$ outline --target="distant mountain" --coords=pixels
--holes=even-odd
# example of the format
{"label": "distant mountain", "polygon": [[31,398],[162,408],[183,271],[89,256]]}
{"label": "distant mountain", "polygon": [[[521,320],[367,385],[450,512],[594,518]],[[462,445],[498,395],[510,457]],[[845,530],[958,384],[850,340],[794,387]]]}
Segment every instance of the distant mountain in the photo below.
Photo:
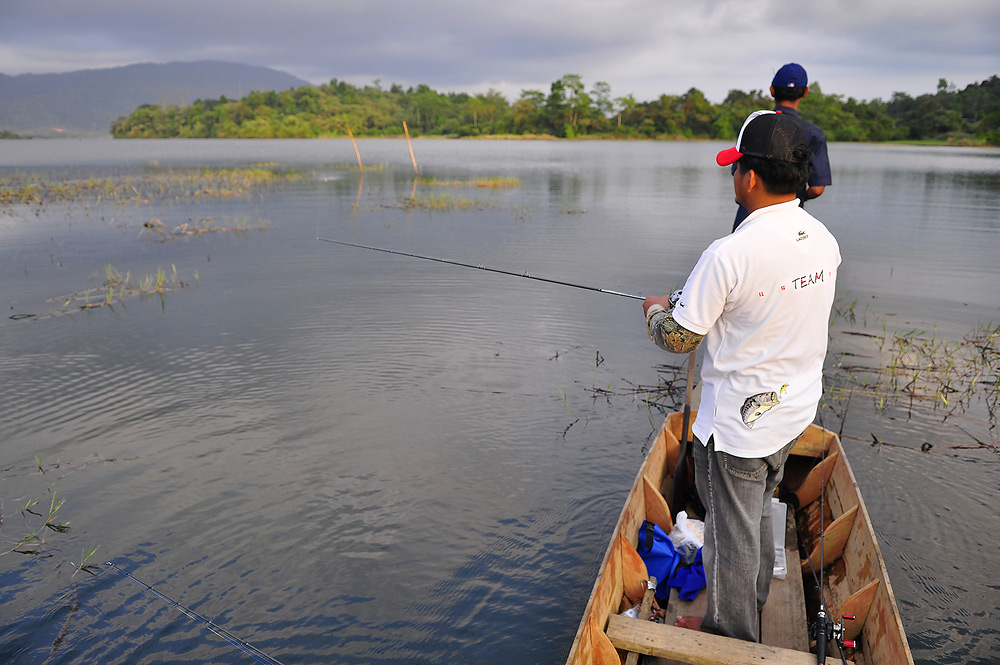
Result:
{"label": "distant mountain", "polygon": [[55,74],[0,75],[0,130],[7,130],[23,136],[55,136],[110,135],[110,124],[119,117],[127,115],[143,104],[188,105],[198,99],[216,99],[222,96],[238,99],[253,91],[279,91],[312,84],[287,73],[264,67],[216,61],[198,61],[161,64],[145,63],[112,68],[84,70]]}

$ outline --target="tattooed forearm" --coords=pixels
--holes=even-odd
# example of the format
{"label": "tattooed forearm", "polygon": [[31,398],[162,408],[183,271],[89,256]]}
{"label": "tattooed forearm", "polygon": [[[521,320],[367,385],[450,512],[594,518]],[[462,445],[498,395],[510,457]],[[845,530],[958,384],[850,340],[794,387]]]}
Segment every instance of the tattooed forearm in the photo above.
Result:
{"label": "tattooed forearm", "polygon": [[677,353],[688,353],[696,349],[700,344],[704,336],[687,330],[675,321],[671,312],[662,310],[651,314],[647,321],[647,329],[650,337],[656,345],[665,350]]}

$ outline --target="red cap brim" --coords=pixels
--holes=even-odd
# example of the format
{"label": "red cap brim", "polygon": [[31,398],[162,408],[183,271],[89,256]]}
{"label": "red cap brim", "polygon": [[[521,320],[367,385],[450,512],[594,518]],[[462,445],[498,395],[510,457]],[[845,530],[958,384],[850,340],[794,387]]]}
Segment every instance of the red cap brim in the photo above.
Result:
{"label": "red cap brim", "polygon": [[717,155],[717,163],[721,166],[728,166],[736,162],[743,156],[741,152],[739,152],[735,146],[721,151]]}

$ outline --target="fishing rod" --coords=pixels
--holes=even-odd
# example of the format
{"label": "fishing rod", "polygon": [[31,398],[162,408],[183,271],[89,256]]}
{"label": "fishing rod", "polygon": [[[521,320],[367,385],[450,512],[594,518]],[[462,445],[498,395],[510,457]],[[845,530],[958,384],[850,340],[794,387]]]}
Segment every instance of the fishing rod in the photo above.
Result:
{"label": "fishing rod", "polygon": [[818,578],[810,556],[806,557],[819,593],[819,608],[817,612],[816,621],[810,628],[810,637],[816,638],[816,652],[818,665],[825,665],[826,659],[827,645],[832,641],[838,648],[839,654],[843,665],[847,665],[847,661],[843,650],[845,646],[852,648],[856,645],[853,640],[844,640],[844,627],[843,620],[854,620],[855,616],[843,616],[841,621],[835,623],[830,620],[825,602],[824,584],[823,580],[825,564],[825,535],[824,531],[826,446],[824,445],[821,456],[820,529],[820,569]]}
{"label": "fishing rod", "polygon": [[188,617],[206,625],[208,629],[236,648],[247,654],[257,662],[263,665],[283,665],[280,661],[262,652],[250,644],[240,639],[206,618],[164,595],[149,585],[139,580],[110,561],[107,561],[105,565],[112,567],[126,577],[161,599]]}
{"label": "fishing rod", "polygon": [[317,237],[316,240],[347,246],[397,255],[487,271],[522,278],[551,283],[613,295],[641,300],[646,300],[645,296],[573,283],[559,280],[529,275],[530,274],[516,272],[444,259],[359,244],[327,238]]}
{"label": "fishing rod", "polygon": [[[688,476],[689,472],[689,458],[693,455],[692,444],[689,440],[689,434],[692,398],[696,359],[696,351],[691,351],[688,358],[687,378],[685,390],[685,399],[683,412],[682,433],[679,452],[674,468],[674,482],[671,497],[671,517],[676,522],[679,511],[686,510],[691,493]],[[695,502],[700,504],[700,500]]]}

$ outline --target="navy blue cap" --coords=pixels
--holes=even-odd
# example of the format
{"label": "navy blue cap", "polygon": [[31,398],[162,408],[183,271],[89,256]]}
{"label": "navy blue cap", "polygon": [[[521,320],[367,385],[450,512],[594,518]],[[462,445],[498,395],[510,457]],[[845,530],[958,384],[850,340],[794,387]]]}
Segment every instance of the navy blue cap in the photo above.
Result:
{"label": "navy blue cap", "polygon": [[775,75],[772,81],[772,86],[779,88],[801,88],[808,86],[808,79],[805,69],[800,65],[796,63],[789,63],[782,66]]}

